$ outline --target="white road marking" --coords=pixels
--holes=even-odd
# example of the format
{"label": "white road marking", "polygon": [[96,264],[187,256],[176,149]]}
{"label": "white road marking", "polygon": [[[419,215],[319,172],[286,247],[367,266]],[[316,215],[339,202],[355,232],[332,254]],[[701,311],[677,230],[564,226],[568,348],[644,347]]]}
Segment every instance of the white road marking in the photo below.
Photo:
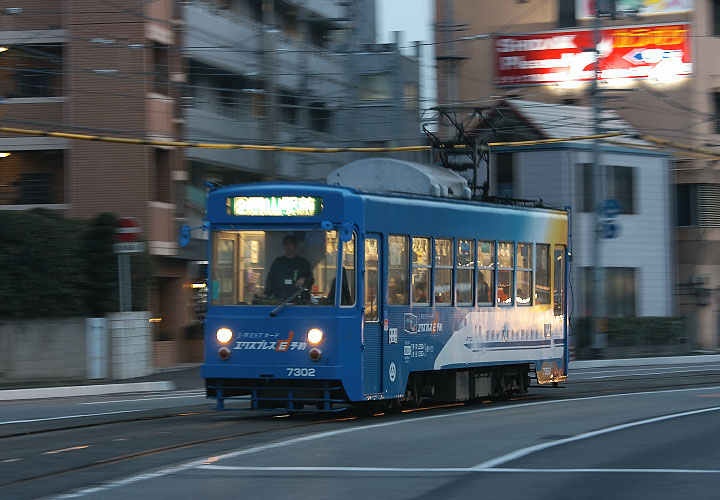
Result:
{"label": "white road marking", "polygon": [[518,450],[474,466],[475,469],[494,468],[509,462],[546,449],[561,445],[594,437],[605,434],[639,426],[668,420],[720,410],[720,407],[714,407],[697,410],[684,412],[637,421],[579,434],[571,437],[536,445]]}
{"label": "white road marking", "polygon": [[205,394],[199,392],[195,394],[191,394],[174,396],[152,397],[148,397],[132,399],[120,400],[102,401],[84,402],[78,404],[85,405],[109,404],[114,403],[139,402],[148,401],[164,400],[179,399],[194,398],[201,397],[205,400]]}
{"label": "white road marking", "polygon": [[687,366],[668,366],[664,368],[656,366],[634,367],[620,367],[609,369],[603,369],[599,370],[590,368],[570,370],[573,375],[589,375],[611,373],[621,374],[634,373],[652,370],[666,370],[670,372],[713,371],[720,370],[720,364],[706,364],[702,368],[692,369]]}
{"label": "white road marking", "polygon": [[474,467],[462,468],[429,468],[369,467],[262,467],[240,466],[201,465],[195,468],[201,469],[242,472],[242,471],[263,472],[372,472],[405,473],[439,473],[456,472],[461,473],[484,472],[527,473],[547,473],[551,472],[558,473],[655,473],[702,474],[720,474],[720,470],[710,469],[589,469],[541,469],[519,468],[503,468],[491,467],[479,469]]}
{"label": "white road marking", "polygon": [[78,446],[72,447],[56,450],[45,452],[44,451],[43,455],[48,455],[57,454],[69,451],[74,451],[76,450],[85,449],[89,447],[89,445],[80,445],[82,446]]}
{"label": "white road marking", "polygon": [[[591,376],[586,378],[595,379],[615,378],[619,377],[657,375],[662,375],[676,373],[700,372],[715,371],[720,370],[720,368],[710,370],[708,369],[682,370],[676,370],[654,371],[652,372],[646,371],[634,373],[616,373],[608,375],[598,376]],[[580,375],[589,375],[587,374],[577,374]]]}
{"label": "white road marking", "polygon": [[24,460],[21,458],[15,458],[11,459],[4,460],[0,463],[10,463],[19,461]]}
{"label": "white road marking", "polygon": [[[53,497],[54,500],[63,500],[82,497],[93,493],[105,491],[148,479],[153,479],[192,469],[213,465],[214,462],[274,449],[349,433],[443,418],[447,418],[499,411],[503,411],[526,408],[534,406],[571,403],[575,402],[620,397],[644,395],[655,395],[679,392],[708,391],[719,390],[720,386],[711,387],[675,389],[583,397],[579,398],[525,403],[521,404],[464,411],[454,413],[419,417],[408,420],[399,420],[317,433],[231,452],[208,459],[201,459],[151,472],[129,477],[118,481],[109,482],[99,486],[85,489]],[[506,469],[474,466],[466,470],[470,472],[479,472],[502,471]],[[705,411],[714,411],[720,408],[712,408]],[[489,461],[479,465],[488,465]],[[559,444],[562,440],[554,442]]]}
{"label": "white road marking", "polygon": [[123,414],[144,411],[149,411],[146,409],[134,409],[132,410],[127,410],[108,412],[95,413],[89,414],[69,415],[63,416],[32,419],[8,421],[0,421],[0,425],[18,424],[25,423],[31,423],[47,421],[61,420],[77,418],[81,418],[108,415]]}

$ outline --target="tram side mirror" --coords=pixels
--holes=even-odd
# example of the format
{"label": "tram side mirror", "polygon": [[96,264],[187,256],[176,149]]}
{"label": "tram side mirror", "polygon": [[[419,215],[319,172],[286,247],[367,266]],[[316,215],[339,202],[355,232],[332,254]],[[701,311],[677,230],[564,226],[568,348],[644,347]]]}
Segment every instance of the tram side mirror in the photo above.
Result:
{"label": "tram side mirror", "polygon": [[339,229],[339,233],[341,241],[344,242],[350,241],[352,239],[353,229],[352,224],[348,222],[345,222],[340,225]]}

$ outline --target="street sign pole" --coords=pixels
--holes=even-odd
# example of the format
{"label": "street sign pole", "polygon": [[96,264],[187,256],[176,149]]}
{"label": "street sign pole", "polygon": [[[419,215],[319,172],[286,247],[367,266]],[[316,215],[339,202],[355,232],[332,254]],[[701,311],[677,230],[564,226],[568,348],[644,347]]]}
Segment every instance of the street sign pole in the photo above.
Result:
{"label": "street sign pole", "polygon": [[132,311],[131,274],[131,265],[130,254],[143,251],[145,247],[144,243],[135,241],[141,230],[140,226],[135,219],[128,217],[124,217],[117,220],[116,238],[119,242],[114,244],[114,250],[118,255],[119,312],[125,312]]}
{"label": "street sign pole", "polygon": [[118,253],[119,290],[119,312],[127,312],[132,310],[131,293],[131,270],[130,253]]}

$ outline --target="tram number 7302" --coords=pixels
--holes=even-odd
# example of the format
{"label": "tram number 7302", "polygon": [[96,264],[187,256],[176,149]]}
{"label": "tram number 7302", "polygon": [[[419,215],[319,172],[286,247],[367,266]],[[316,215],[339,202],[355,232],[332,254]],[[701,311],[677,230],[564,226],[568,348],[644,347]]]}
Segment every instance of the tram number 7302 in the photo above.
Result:
{"label": "tram number 7302", "polygon": [[315,377],[315,368],[286,368],[287,372],[287,376],[292,377]]}

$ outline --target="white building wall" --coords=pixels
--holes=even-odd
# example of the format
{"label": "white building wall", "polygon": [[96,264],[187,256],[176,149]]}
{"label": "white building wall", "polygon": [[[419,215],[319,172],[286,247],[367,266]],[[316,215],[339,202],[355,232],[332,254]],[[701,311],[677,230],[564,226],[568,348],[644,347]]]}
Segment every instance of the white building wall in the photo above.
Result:
{"label": "white building wall", "polygon": [[[617,152],[604,152],[601,158],[602,164],[632,167],[634,175],[634,213],[616,217],[621,230],[618,238],[599,241],[601,267],[636,267],[636,315],[641,316],[670,316],[675,313],[672,301],[673,292],[672,247],[668,164],[665,156]],[[573,261],[571,265],[571,280],[573,284],[574,316],[579,317],[584,309],[584,286],[581,268],[593,265],[593,249],[598,243],[594,236],[595,214],[581,212],[582,190],[582,171],[580,165],[592,162],[592,152],[574,149],[517,151],[514,162],[514,197],[526,199],[542,199],[546,206],[561,207],[569,205],[573,208],[571,223]]]}

